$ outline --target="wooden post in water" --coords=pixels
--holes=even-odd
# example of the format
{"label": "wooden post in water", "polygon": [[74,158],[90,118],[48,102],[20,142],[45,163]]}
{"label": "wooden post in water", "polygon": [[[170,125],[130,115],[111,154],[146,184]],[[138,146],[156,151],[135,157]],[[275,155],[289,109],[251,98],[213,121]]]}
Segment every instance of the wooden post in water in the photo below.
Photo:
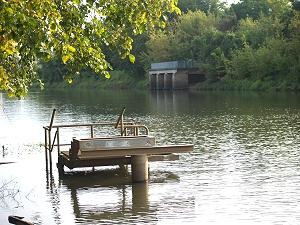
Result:
{"label": "wooden post in water", "polygon": [[147,155],[134,155],[132,156],[131,157],[131,168],[132,178],[132,182],[147,182],[148,180],[148,159]]}

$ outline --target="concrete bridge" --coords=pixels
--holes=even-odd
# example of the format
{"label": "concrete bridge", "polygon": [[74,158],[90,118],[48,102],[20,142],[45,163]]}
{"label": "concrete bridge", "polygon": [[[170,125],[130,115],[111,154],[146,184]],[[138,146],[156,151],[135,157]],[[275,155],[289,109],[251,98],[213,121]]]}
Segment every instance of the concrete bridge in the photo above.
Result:
{"label": "concrete bridge", "polygon": [[199,62],[193,61],[172,61],[170,62],[166,62],[152,63],[149,72],[149,79],[150,89],[155,90],[167,90],[186,89],[190,86],[197,83],[205,81],[205,75],[203,72],[199,72]]}

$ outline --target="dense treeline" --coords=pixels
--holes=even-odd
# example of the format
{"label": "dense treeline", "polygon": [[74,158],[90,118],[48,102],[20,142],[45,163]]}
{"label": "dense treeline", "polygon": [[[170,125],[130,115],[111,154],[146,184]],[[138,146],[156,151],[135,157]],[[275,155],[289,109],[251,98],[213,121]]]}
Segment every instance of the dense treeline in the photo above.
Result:
{"label": "dense treeline", "polygon": [[[218,0],[180,0],[178,5],[182,12],[181,16],[169,14],[169,21],[165,29],[157,29],[154,33],[135,36],[132,53],[137,57],[134,65],[127,60],[121,60],[116,52],[107,52],[108,60],[115,69],[121,71],[127,81],[146,80],[150,63],[157,62],[179,60],[196,60],[200,62],[200,69],[206,73],[206,81],[197,86],[201,89],[227,89],[250,90],[300,90],[300,65],[299,61],[300,53],[300,3],[296,0],[243,0],[229,6]],[[38,72],[46,83],[61,82],[64,71],[63,66],[54,61],[49,64],[43,63]],[[94,86],[97,80],[100,85],[106,82],[90,71],[82,71],[75,83],[82,83],[85,78],[92,78]]]}

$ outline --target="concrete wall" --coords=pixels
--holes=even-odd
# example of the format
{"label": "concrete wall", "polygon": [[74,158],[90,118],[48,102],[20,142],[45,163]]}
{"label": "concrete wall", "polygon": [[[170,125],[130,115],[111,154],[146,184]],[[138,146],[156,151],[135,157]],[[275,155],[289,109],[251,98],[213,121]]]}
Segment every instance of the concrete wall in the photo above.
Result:
{"label": "concrete wall", "polygon": [[188,87],[188,70],[178,70],[177,73],[173,74],[172,77],[172,89],[187,89]]}

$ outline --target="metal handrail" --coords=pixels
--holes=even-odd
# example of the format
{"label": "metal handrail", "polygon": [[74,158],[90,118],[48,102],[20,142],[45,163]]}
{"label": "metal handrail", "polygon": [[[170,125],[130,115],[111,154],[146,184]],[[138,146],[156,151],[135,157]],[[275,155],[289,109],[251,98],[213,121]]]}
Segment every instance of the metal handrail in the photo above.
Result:
{"label": "metal handrail", "polygon": [[[134,124],[134,122],[124,122],[123,119],[123,114],[125,110],[125,108],[123,108],[122,113],[121,113],[119,118],[117,124],[114,122],[104,122],[94,123],[72,124],[67,124],[53,125],[54,117],[56,110],[54,109],[52,114],[51,121],[49,126],[43,126],[45,133],[45,154],[47,164],[48,162],[48,153],[49,155],[50,162],[52,165],[52,158],[51,154],[53,150],[54,147],[57,147],[58,157],[60,154],[60,147],[63,146],[69,146],[72,144],[65,144],[60,143],[60,129],[62,128],[79,127],[90,127],[90,137],[94,139],[94,128],[97,126],[112,126],[116,128],[121,128],[121,136],[128,136],[128,130],[126,129],[131,129],[133,135],[131,136],[139,136],[139,130],[140,128],[144,129],[144,133],[146,133],[142,135],[149,135],[149,131],[147,127],[144,125],[138,124]],[[55,134],[53,139],[52,141],[51,133],[52,129],[56,129]]]}
{"label": "metal handrail", "polygon": [[[53,147],[54,146],[58,146],[58,153],[59,151],[59,147],[63,145],[71,145],[69,144],[60,144],[59,141],[59,129],[63,128],[78,127],[90,127],[91,131],[91,133],[90,137],[93,138],[94,138],[94,130],[95,126],[115,126],[115,123],[113,122],[104,122],[100,123],[96,123],[76,124],[66,124],[47,126],[43,126],[43,127],[45,130],[45,147],[48,150],[52,151]],[[135,125],[134,122],[123,122],[124,126],[124,128],[144,128],[146,131],[146,135],[150,134],[149,133],[148,128],[147,129],[145,125]],[[56,129],[56,132],[53,140],[51,140],[51,134],[48,133],[51,132],[52,129]],[[54,143],[54,142],[57,136],[57,144]],[[138,134],[136,131],[134,134]],[[51,142],[53,142],[52,146],[51,143]]]}

